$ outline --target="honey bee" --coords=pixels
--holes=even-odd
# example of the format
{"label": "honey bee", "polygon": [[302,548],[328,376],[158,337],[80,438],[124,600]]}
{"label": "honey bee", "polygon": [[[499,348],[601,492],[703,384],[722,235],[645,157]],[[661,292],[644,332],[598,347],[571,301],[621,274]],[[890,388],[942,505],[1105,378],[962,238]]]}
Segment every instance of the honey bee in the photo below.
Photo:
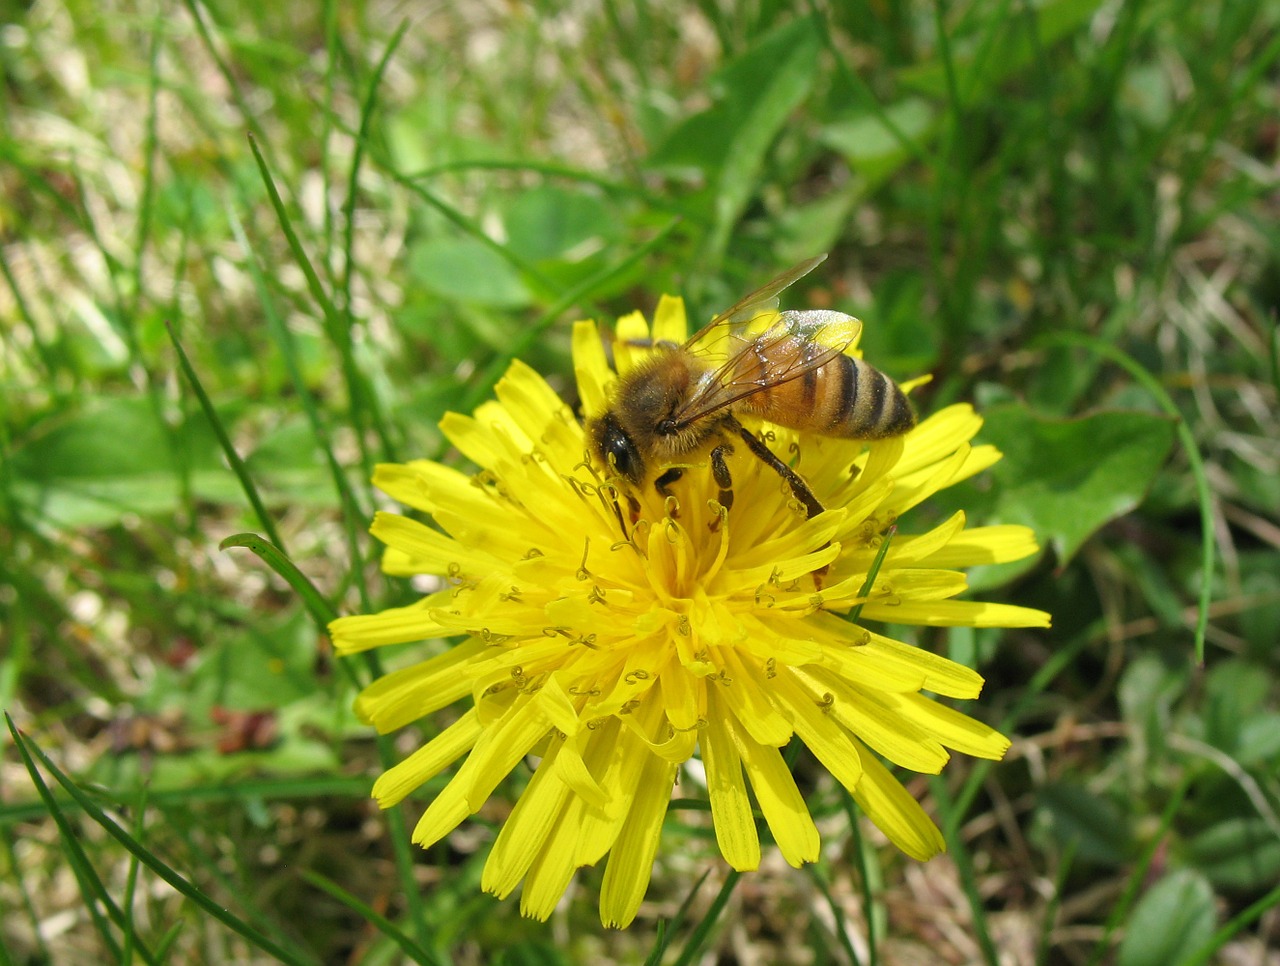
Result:
{"label": "honey bee", "polygon": [[[682,345],[658,343],[649,358],[624,375],[613,387],[606,412],[590,421],[587,428],[592,454],[633,489],[651,479],[664,496],[692,459],[709,449],[712,474],[726,510],[733,502],[732,482],[725,456],[733,451],[731,437],[739,437],[748,450],[783,478],[810,518],[824,509],[805,481],[738,420],[739,415],[756,418],[789,428],[844,439],[877,439],[900,435],[915,426],[915,414],[901,389],[887,375],[844,352],[859,336],[862,323],[850,316],[830,310],[776,311],[780,293],[826,259],[823,254],[796,265],[720,314]],[[760,321],[777,314],[763,331]]]}

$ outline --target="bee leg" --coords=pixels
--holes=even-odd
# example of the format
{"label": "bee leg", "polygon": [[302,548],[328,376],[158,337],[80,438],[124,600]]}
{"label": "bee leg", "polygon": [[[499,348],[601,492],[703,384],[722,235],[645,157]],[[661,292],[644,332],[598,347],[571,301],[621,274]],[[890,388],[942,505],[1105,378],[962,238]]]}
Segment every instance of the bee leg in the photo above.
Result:
{"label": "bee leg", "polygon": [[[655,487],[660,495],[666,500],[672,500],[673,496],[668,488],[682,477],[684,470],[679,468],[669,468],[660,475],[655,481]],[[673,511],[672,516],[678,516],[678,505]]]}
{"label": "bee leg", "polygon": [[806,510],[806,517],[811,518],[822,512],[824,508],[801,477],[780,459],[760,440],[734,419],[730,418],[731,428],[737,432],[754,455],[768,465],[787,482],[793,494]]}
{"label": "bee leg", "polygon": [[724,455],[733,452],[733,447],[727,443],[722,443],[714,448],[710,455],[710,459],[713,478],[720,489],[719,496],[719,502],[726,511],[733,507],[734,495],[732,488],[732,478]]}

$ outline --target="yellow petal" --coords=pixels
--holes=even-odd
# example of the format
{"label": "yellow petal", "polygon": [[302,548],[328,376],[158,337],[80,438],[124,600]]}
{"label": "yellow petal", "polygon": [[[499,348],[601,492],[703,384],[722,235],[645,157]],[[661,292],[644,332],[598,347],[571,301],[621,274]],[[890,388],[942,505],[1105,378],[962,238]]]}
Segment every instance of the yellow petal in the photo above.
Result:
{"label": "yellow petal", "polygon": [[738,740],[746,770],[762,812],[784,859],[794,867],[817,860],[820,844],[819,835],[803,799],[778,749],[758,744],[747,735],[739,733]]}
{"label": "yellow petal", "polygon": [[738,752],[728,728],[728,709],[713,689],[709,695],[708,722],[700,737],[701,756],[705,767],[708,795],[717,842],[725,859],[732,868],[741,871],[757,869],[760,859],[760,846]]}
{"label": "yellow petal", "polygon": [[373,786],[372,795],[382,809],[392,807],[455,761],[472,747],[482,731],[474,708],[464,713],[460,718],[421,748],[399,763],[391,767],[378,778]]}
{"label": "yellow petal", "polygon": [[936,736],[940,742],[948,747],[969,755],[995,760],[1003,758],[1011,744],[1008,738],[986,724],[920,695],[896,695],[897,713]]}
{"label": "yellow petal", "polygon": [[440,606],[442,602],[441,595],[431,595],[405,607],[390,608],[375,614],[340,617],[329,623],[328,629],[335,650],[342,655],[355,653],[377,647],[444,636],[448,633],[429,613],[429,609]]}
{"label": "yellow petal", "polygon": [[1038,552],[1039,547],[1032,530],[1023,526],[1009,525],[974,528],[958,535],[945,546],[934,551],[918,562],[925,565],[950,568],[1002,563],[1019,560]]}
{"label": "yellow petal", "polygon": [[897,474],[906,476],[945,459],[956,450],[958,446],[971,440],[980,428],[983,421],[968,404],[954,404],[922,420],[904,439],[905,447],[902,457],[895,469]]}
{"label": "yellow petal", "polygon": [[600,903],[601,920],[606,927],[626,928],[632,922],[649,883],[663,821],[669,802],[677,765],[649,755],[645,760],[635,793],[616,841],[611,851],[602,884]]}
{"label": "yellow petal", "polygon": [[574,324],[572,335],[572,351],[575,376],[583,413],[589,418],[599,416],[607,406],[606,387],[615,376],[609,366],[599,330],[593,321],[579,321]]}
{"label": "yellow petal", "polygon": [[865,606],[861,616],[865,619],[893,623],[932,626],[1013,627],[1050,627],[1050,616],[1043,611],[1012,605],[985,602],[944,600],[917,603],[905,600],[895,604],[882,604],[873,600]]}
{"label": "yellow petal", "polygon": [[861,756],[856,745],[847,732],[828,716],[812,696],[795,680],[791,670],[781,669],[773,680],[774,687],[773,694],[782,709],[791,715],[796,733],[833,777],[851,792],[857,787],[863,772]]}
{"label": "yellow petal", "polygon": [[393,730],[446,706],[464,696],[471,688],[470,676],[461,669],[484,650],[483,642],[472,640],[454,646],[432,659],[386,674],[363,689],[355,700],[355,713],[364,721],[375,726],[381,734]]}
{"label": "yellow petal", "polygon": [[934,735],[897,712],[896,701],[901,696],[861,687],[822,671],[793,671],[797,680],[809,687],[811,693],[828,701],[828,712],[834,720],[877,752],[896,764],[922,773],[938,774],[950,757]]}
{"label": "yellow petal", "polygon": [[562,742],[553,739],[545,756],[503,825],[485,862],[480,888],[500,898],[508,896],[524,877],[549,836],[570,797],[570,790],[553,773],[552,765],[562,746]]}
{"label": "yellow petal", "polygon": [[522,915],[540,921],[548,919],[562,898],[577,867],[574,860],[578,831],[583,804],[580,799],[572,796],[559,816],[545,845],[537,853],[523,888],[520,907]]}
{"label": "yellow petal", "polygon": [[870,820],[900,849],[911,857],[924,861],[945,850],[945,841],[936,826],[910,794],[872,754],[863,752],[864,778],[852,793],[855,800]]}
{"label": "yellow petal", "polygon": [[652,333],[653,341],[660,343],[666,342],[680,345],[688,338],[686,314],[683,299],[663,294],[660,299],[654,314]]}

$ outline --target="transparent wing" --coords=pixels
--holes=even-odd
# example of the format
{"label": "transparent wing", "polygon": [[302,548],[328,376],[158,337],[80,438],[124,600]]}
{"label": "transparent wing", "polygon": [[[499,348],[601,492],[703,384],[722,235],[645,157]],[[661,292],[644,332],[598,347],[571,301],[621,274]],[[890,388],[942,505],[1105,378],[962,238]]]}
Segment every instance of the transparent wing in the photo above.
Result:
{"label": "transparent wing", "polygon": [[814,311],[785,311],[779,314],[774,325],[754,339],[742,340],[740,347],[719,367],[705,376],[686,402],[672,417],[677,426],[688,425],[755,394],[789,382],[821,367],[845,352],[860,336],[862,324],[856,318],[836,311],[818,310]]}
{"label": "transparent wing", "polygon": [[715,316],[707,325],[692,336],[684,345],[684,349],[722,361],[733,356],[743,345],[751,340],[751,322],[776,311],[781,292],[809,273],[828,257],[824,253],[802,262],[782,273],[760,288],[745,296],[728,309]]}

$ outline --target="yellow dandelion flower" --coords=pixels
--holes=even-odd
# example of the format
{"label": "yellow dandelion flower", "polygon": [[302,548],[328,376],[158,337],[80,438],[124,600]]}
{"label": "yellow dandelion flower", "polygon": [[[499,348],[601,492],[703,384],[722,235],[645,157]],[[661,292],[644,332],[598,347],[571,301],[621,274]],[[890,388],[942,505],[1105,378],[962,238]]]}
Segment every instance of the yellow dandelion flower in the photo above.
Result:
{"label": "yellow dandelion flower", "polygon": [[[931,494],[987,468],[1000,457],[992,447],[970,444],[982,421],[967,405],[950,406],[899,437],[871,442],[824,438],[765,425],[751,427],[800,472],[826,510],[810,519],[777,473],[740,447],[728,456],[735,500],[726,513],[711,471],[695,466],[673,485],[666,500],[651,486],[636,494],[634,510],[587,455],[583,424],[534,371],[517,361],[473,416],[448,414],[440,428],[479,471],[469,474],[429,460],[378,467],[373,482],[396,501],[430,516],[432,523],[379,512],[371,532],[386,545],[383,570],[396,576],[435,575],[441,588],[410,606],[336,620],[330,630],[339,654],[435,638],[463,638],[434,657],[385,675],[359,694],[356,712],[383,734],[462,701],[466,709],[435,738],[380,777],[372,793],[385,809],[463,759],[415,827],[414,842],[430,847],[476,811],[518,763],[534,755],[537,767],[494,842],[481,878],[483,889],[504,898],[522,882],[521,912],[538,920],[549,917],[577,869],[608,859],[599,902],[602,921],[620,927],[632,922],[647,887],[672,789],[682,764],[700,756],[719,849],[733,869],[756,868],[762,855],[753,808],[758,808],[784,858],[794,866],[818,859],[820,837],[780,750],[797,736],[895,845],[921,861],[944,849],[939,830],[881,760],[922,773],[938,773],[953,751],[998,760],[1010,743],[996,731],[925,696],[976,698],[984,681],[972,669],[877,633],[863,622],[944,626],[1048,626],[1048,614],[1027,608],[955,599],[967,586],[958,568],[1020,559],[1037,549],[1029,529],[1013,526],[966,528],[962,512],[927,532],[885,540],[886,529]],[[610,364],[594,322],[577,323],[572,346],[579,393],[587,419],[603,412],[611,383],[651,352],[639,343],[682,342],[687,331],[683,303],[664,297],[651,328],[638,313],[619,320]]]}

